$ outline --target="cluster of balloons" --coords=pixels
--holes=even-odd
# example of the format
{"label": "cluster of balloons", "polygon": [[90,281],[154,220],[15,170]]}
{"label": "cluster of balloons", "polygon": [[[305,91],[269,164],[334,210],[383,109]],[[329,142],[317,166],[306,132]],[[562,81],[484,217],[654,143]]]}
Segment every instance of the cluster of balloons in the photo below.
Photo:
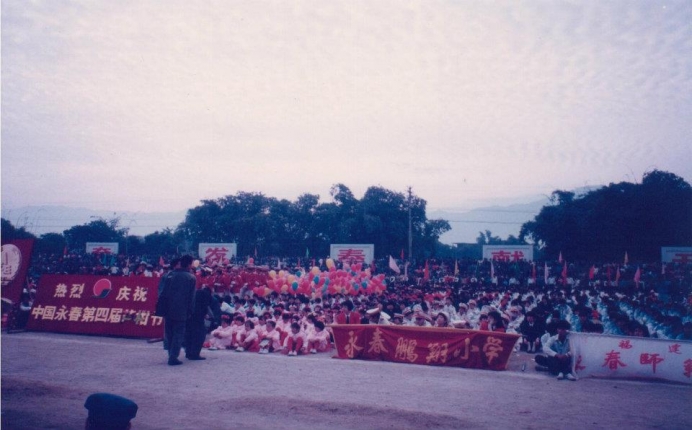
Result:
{"label": "cluster of balloons", "polygon": [[386,282],[384,273],[373,277],[369,268],[364,269],[360,263],[352,265],[345,263],[342,269],[337,269],[333,259],[327,259],[326,263],[328,270],[322,271],[314,265],[308,273],[299,270],[294,273],[283,270],[278,271],[270,270],[266,286],[259,286],[252,290],[256,295],[267,296],[273,292],[295,294],[303,294],[308,296],[319,297],[328,294],[348,294],[354,296],[360,294],[381,294],[386,288]]}

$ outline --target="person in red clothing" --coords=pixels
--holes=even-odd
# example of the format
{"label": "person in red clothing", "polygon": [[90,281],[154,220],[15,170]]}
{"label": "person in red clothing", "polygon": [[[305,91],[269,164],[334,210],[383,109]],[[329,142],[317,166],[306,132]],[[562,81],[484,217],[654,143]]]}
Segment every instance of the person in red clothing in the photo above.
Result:
{"label": "person in red clothing", "polygon": [[353,310],[354,306],[351,301],[346,301],[342,303],[341,311],[336,317],[335,324],[360,324],[361,316],[359,312]]}
{"label": "person in red clothing", "polygon": [[501,315],[498,311],[492,311],[488,313],[488,318],[489,322],[488,327],[490,331],[501,332],[506,332],[505,322]]}

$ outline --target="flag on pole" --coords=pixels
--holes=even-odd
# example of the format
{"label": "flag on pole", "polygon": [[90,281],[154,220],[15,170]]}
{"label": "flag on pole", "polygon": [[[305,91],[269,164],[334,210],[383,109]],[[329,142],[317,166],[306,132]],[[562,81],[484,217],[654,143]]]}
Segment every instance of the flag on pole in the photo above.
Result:
{"label": "flag on pole", "polygon": [[549,268],[546,261],[545,263],[544,261],[544,282],[547,286],[548,283],[549,273]]}
{"label": "flag on pole", "polygon": [[561,263],[563,262],[563,257],[561,251],[560,251],[558,259],[558,262]]}
{"label": "flag on pole", "polygon": [[593,280],[595,276],[595,265],[592,265],[589,271],[589,280]]}
{"label": "flag on pole", "polygon": [[460,272],[459,273],[459,269],[458,260],[455,260],[455,263],[454,276],[458,276]]}
{"label": "flag on pole", "polygon": [[561,275],[564,281],[565,280],[567,279],[567,268],[566,261],[564,261],[563,266],[562,274]]}
{"label": "flag on pole", "polygon": [[424,281],[428,281],[430,279],[430,275],[428,262],[427,259],[425,264],[424,271]]}
{"label": "flag on pole", "polygon": [[625,251],[624,261],[624,265],[627,265],[629,261],[628,257],[628,253],[626,252]]}
{"label": "flag on pole", "polygon": [[641,272],[640,267],[637,267],[637,269],[634,275],[634,282],[636,283],[637,289],[639,286],[641,276]]}
{"label": "flag on pole", "polygon": [[389,259],[389,268],[398,274],[400,274],[400,270],[396,262],[390,254]]}

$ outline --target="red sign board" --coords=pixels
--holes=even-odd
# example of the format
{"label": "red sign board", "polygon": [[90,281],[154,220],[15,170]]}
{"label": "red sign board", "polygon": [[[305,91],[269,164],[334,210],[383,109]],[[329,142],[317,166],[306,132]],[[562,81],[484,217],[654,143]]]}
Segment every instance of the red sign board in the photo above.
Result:
{"label": "red sign board", "polygon": [[159,278],[141,277],[112,277],[56,275],[45,275],[40,278],[35,304],[32,309],[27,328],[31,330],[81,334],[91,334],[150,338],[163,337],[163,318],[154,315],[157,298]]}
{"label": "red sign board", "polygon": [[338,358],[391,361],[396,362],[419,364],[449,366],[495,370],[505,370],[517,339],[518,335],[494,332],[441,328],[381,325],[332,325]]}

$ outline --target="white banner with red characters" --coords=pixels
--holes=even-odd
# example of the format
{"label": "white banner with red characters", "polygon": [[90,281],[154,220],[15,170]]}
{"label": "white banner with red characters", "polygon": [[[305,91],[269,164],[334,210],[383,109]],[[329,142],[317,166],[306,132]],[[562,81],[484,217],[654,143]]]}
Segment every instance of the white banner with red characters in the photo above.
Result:
{"label": "white banner with red characters", "polygon": [[498,261],[513,262],[524,260],[529,261],[533,261],[533,246],[529,245],[483,245],[483,259]]}
{"label": "white banner with red characters", "polygon": [[214,263],[219,264],[226,264],[237,255],[237,243],[200,243],[198,249],[199,258],[206,264],[213,265]]}
{"label": "white banner with red characters", "polygon": [[360,263],[365,264],[371,264],[374,258],[374,244],[330,244],[330,257],[335,260],[339,260],[345,263],[354,264]]}
{"label": "white banner with red characters", "polygon": [[643,379],[660,379],[688,384],[692,384],[692,341],[667,340],[648,338],[615,336],[585,333],[570,333],[569,338],[574,359],[573,363],[576,374],[580,377],[605,377]]}
{"label": "white banner with red characters", "polygon": [[674,263],[687,264],[692,263],[692,247],[662,247],[661,250],[663,263]]}
{"label": "white banner with red characters", "polygon": [[86,254],[110,254],[117,255],[119,250],[119,244],[116,242],[86,242]]}

